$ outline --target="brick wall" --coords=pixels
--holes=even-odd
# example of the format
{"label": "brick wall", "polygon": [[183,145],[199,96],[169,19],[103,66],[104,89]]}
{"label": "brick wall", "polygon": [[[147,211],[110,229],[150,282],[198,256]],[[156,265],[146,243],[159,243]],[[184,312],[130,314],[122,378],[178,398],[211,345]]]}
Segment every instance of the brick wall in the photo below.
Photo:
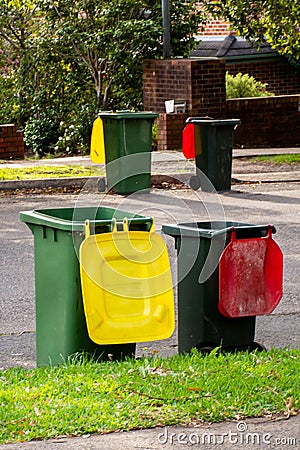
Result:
{"label": "brick wall", "polygon": [[224,81],[225,77],[225,62],[222,60],[210,60],[176,59],[174,60],[146,60],[143,64],[143,87],[144,109],[148,111],[153,111],[161,113],[165,113],[165,101],[174,99],[187,101],[187,113],[190,115],[212,115],[219,118],[225,111],[225,103],[226,93]]}
{"label": "brick wall", "polygon": [[181,138],[183,129],[185,125],[186,120],[189,116],[189,114],[177,113],[179,114],[172,114],[160,113],[158,120],[158,150],[163,151],[173,149],[180,149],[182,144]]}
{"label": "brick wall", "polygon": [[273,60],[263,61],[248,62],[229,64],[226,65],[226,69],[231,75],[235,75],[240,72],[243,74],[247,73],[252,76],[258,81],[264,83],[268,83],[267,90],[268,90],[276,95],[285,95],[298,94],[300,91],[300,73],[295,73],[292,66],[283,58],[277,58]]}
{"label": "brick wall", "polygon": [[[241,119],[241,123],[234,133],[234,148],[246,147],[244,148],[293,147],[300,146],[300,95],[258,98],[236,99],[226,100],[225,104],[226,108],[226,113],[224,117]],[[158,151],[181,149],[182,140],[182,131],[185,125],[185,122],[189,114],[170,114],[160,113],[158,120]]]}
{"label": "brick wall", "polygon": [[241,124],[236,130],[234,134],[234,145],[236,148],[244,146],[246,148],[283,147],[291,147],[300,146],[300,94],[298,95],[259,98],[237,99],[231,99],[226,101],[227,113],[227,118],[241,118]]}
{"label": "brick wall", "polygon": [[23,131],[17,131],[15,125],[11,124],[0,125],[0,159],[20,159],[24,158],[24,148]]}
{"label": "brick wall", "polygon": [[[234,147],[277,147],[300,146],[300,94],[293,95],[259,98],[225,100],[225,75],[226,69],[225,62],[221,60],[153,60],[144,62],[144,109],[160,113],[158,120],[158,150],[172,150],[181,148],[181,137],[187,116],[210,116],[217,119],[228,118],[240,118],[242,123],[237,129],[234,136]],[[165,114],[165,100],[182,99],[187,100],[188,108],[185,114]],[[269,63],[254,63],[258,66],[257,74],[266,70],[275,70],[273,66]],[[266,82],[262,77],[261,81]]]}
{"label": "brick wall", "polygon": [[212,19],[207,22],[207,23],[203,28],[199,30],[199,35],[202,36],[226,36],[232,33],[236,34],[230,30],[230,23],[223,21],[225,20],[219,19]]}

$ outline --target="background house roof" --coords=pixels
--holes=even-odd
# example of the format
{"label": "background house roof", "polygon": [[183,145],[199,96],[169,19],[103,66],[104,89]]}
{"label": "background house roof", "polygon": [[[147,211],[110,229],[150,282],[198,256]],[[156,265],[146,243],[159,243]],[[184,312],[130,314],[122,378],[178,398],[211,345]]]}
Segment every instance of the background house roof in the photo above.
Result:
{"label": "background house roof", "polygon": [[231,35],[225,37],[219,36],[209,38],[203,37],[197,48],[190,53],[190,57],[195,58],[220,58],[228,60],[226,61],[241,59],[250,59],[273,58],[279,56],[277,52],[267,43],[260,44],[258,49],[249,42],[244,39]]}

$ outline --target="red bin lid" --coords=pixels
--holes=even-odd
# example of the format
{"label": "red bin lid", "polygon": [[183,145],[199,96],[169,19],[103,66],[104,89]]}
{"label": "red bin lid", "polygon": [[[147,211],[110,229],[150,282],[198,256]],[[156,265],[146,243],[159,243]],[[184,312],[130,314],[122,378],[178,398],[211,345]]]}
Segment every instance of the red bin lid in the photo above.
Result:
{"label": "red bin lid", "polygon": [[187,159],[191,159],[195,158],[195,146],[194,129],[194,125],[191,123],[187,123],[187,124],[183,130],[182,135],[182,151],[184,155]]}
{"label": "red bin lid", "polygon": [[278,304],[282,296],[283,274],[283,254],[277,243],[272,238],[272,228],[270,225],[267,237],[259,238],[236,239],[235,229],[232,228],[231,241],[224,250],[220,258],[219,265],[219,311],[225,316],[232,318],[270,314]]}

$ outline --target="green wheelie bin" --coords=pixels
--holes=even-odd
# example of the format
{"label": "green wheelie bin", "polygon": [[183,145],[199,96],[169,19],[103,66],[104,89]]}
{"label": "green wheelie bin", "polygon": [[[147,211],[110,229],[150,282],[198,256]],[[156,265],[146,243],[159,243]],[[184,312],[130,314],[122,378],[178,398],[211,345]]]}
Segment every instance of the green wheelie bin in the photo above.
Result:
{"label": "green wheelie bin", "polygon": [[106,360],[111,358],[118,359],[134,355],[136,343],[107,345],[97,345],[89,338],[84,311],[81,288],[80,273],[80,265],[78,255],[80,245],[85,237],[85,220],[89,218],[92,234],[111,232],[113,220],[120,222],[127,216],[130,230],[149,231],[152,223],[152,219],[127,212],[104,207],[78,207],[70,208],[44,209],[20,212],[20,220],[28,225],[34,236],[35,290],[36,310],[36,350],[37,366],[57,365],[66,361],[72,355],[82,352],[92,355],[95,359]]}
{"label": "green wheelie bin", "polygon": [[[187,122],[194,125],[194,133],[195,159],[197,171],[197,175],[192,177],[190,181],[191,187],[196,190],[200,187],[204,191],[211,191],[211,183],[216,191],[229,190],[231,187],[232,161],[233,133],[236,126],[241,123],[239,119],[230,119],[218,120],[210,118],[190,118]],[[206,179],[199,174],[198,170],[202,172],[209,179],[210,183],[207,183]]]}
{"label": "green wheelie bin", "polygon": [[151,186],[151,157],[152,135],[152,124],[159,115],[151,112],[125,112],[102,112],[99,115],[103,123],[106,167],[107,188],[116,193],[125,195],[139,191],[149,191]]}
{"label": "green wheelie bin", "polygon": [[[175,247],[177,251],[177,265],[178,323],[178,353],[189,353],[193,347],[201,351],[208,351],[220,346],[224,349],[238,349],[261,348],[258,344],[254,342],[256,317],[252,316],[236,318],[230,318],[223,315],[218,309],[219,295],[219,259],[224,249],[230,241],[232,229],[234,226],[237,239],[252,239],[266,237],[271,227],[267,225],[252,225],[235,222],[204,222],[182,223],[176,225],[168,224],[162,225],[162,232],[175,238]],[[272,225],[271,232],[275,233],[275,229]]]}

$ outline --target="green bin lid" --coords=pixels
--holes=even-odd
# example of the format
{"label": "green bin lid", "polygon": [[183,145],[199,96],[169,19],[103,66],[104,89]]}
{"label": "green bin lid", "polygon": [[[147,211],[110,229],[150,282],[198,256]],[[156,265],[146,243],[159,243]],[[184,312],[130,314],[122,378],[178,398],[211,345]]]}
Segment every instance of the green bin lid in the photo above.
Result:
{"label": "green bin lid", "polygon": [[[162,229],[163,233],[176,237],[200,237],[210,239],[217,236],[230,235],[233,227],[236,229],[237,233],[246,237],[254,235],[267,235],[269,225],[253,225],[245,223],[226,221],[227,222],[219,221],[214,221],[212,222],[198,222],[174,224],[163,224]],[[272,225],[272,232],[275,233],[276,229]]]}
{"label": "green bin lid", "polygon": [[192,123],[197,125],[214,126],[235,126],[241,123],[241,119],[223,119],[221,120],[209,118],[202,118],[204,117],[199,118],[195,117],[194,119],[193,117],[188,120],[188,123]]}
{"label": "green bin lid", "polygon": [[157,118],[159,113],[155,113],[146,111],[138,112],[133,112],[121,111],[119,112],[103,112],[99,113],[99,117],[103,119],[103,118],[119,120],[120,119],[149,119],[153,120]]}

